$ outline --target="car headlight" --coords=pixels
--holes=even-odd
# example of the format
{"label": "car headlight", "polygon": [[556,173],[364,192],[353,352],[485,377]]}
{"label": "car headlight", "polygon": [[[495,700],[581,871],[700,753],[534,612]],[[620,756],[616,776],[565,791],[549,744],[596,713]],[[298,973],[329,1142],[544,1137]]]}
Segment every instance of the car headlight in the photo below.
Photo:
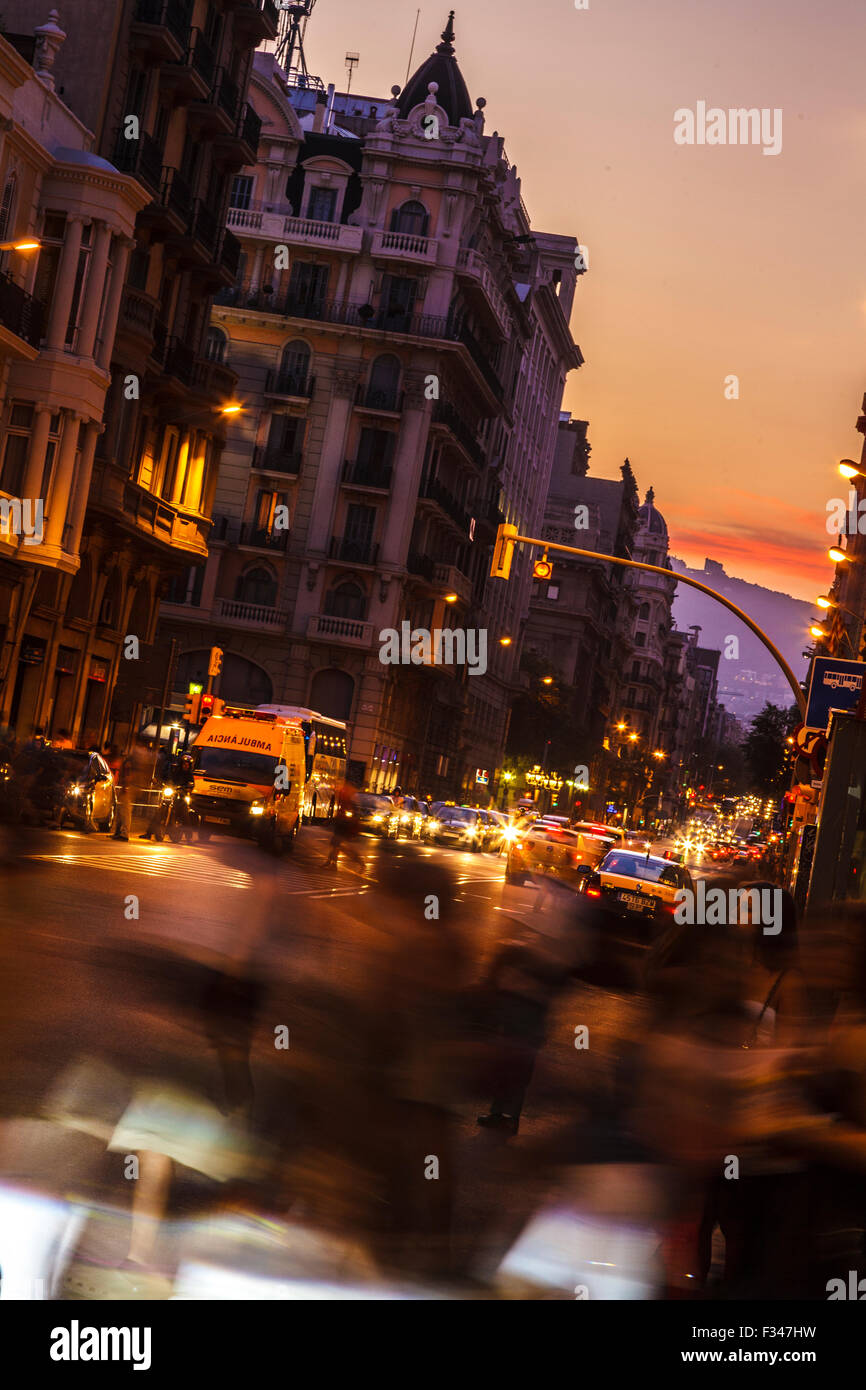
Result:
{"label": "car headlight", "polygon": [[251,803],[249,808],[250,814],[260,816],[264,814],[264,803],[260,800]]}
{"label": "car headlight", "polygon": [[162,791],[162,796],[167,799],[174,795],[174,788],[170,786],[165,786]]}
{"label": "car headlight", "polygon": [[384,820],[384,816],[381,814],[376,814],[372,816],[371,821],[375,824],[380,823]]}
{"label": "car headlight", "polygon": [[412,817],[408,814],[404,814],[400,816],[400,822],[404,824],[408,824]]}
{"label": "car headlight", "polygon": [[427,823],[427,827],[429,831],[435,832],[440,829],[440,823],[436,820],[429,820]]}
{"label": "car headlight", "polygon": [[72,784],[68,790],[70,795],[75,796],[80,796],[82,792],[81,786],[76,784]]}

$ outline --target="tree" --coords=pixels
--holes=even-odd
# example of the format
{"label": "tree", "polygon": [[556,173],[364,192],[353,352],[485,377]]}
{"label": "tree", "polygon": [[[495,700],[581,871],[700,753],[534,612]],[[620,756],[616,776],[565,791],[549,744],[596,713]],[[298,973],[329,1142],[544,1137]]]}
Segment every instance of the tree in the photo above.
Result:
{"label": "tree", "polygon": [[770,795],[784,790],[788,774],[785,757],[787,750],[786,740],[801,719],[798,708],[794,705],[787,710],[768,702],[755,718],[742,746],[747,766],[747,774],[752,791]]}

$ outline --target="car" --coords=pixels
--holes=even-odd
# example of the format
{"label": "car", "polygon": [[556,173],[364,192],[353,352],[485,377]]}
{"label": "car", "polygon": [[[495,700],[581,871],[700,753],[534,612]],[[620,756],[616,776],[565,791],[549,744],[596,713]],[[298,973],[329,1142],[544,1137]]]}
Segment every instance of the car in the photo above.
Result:
{"label": "car", "polygon": [[105,760],[94,750],[47,748],[34,753],[24,752],[15,760],[14,773],[21,786],[22,802],[31,817],[44,824],[52,824],[60,829],[68,821],[86,831],[108,831],[114,822],[116,811],[116,796],[113,776]]}
{"label": "car", "polygon": [[486,828],[477,810],[470,808],[443,805],[441,809],[428,822],[427,837],[438,844],[478,852],[482,847],[485,838]]}
{"label": "car", "polygon": [[497,855],[507,849],[509,844],[514,837],[513,827],[507,815],[500,811],[491,810],[486,813],[490,826],[490,834],[486,848]]}
{"label": "car", "polygon": [[555,877],[566,882],[577,884],[609,850],[610,842],[605,838],[553,825],[544,825],[539,821],[515,837],[509,844],[505,877],[508,884],[523,885],[527,878],[537,874]]}
{"label": "car", "polygon": [[581,887],[582,892],[616,915],[640,926],[645,937],[672,923],[678,893],[684,890],[694,893],[693,881],[686,867],[662,856],[655,856],[624,849],[614,849],[607,853],[592,873],[584,877]]}
{"label": "car", "polygon": [[397,825],[397,809],[391,797],[385,794],[364,792],[356,794],[356,813],[359,828],[363,831],[389,838],[394,835]]}
{"label": "car", "polygon": [[401,838],[419,839],[422,835],[423,824],[428,814],[427,804],[411,796],[403,795],[401,799],[400,805],[393,808],[395,812],[392,830],[393,838]]}

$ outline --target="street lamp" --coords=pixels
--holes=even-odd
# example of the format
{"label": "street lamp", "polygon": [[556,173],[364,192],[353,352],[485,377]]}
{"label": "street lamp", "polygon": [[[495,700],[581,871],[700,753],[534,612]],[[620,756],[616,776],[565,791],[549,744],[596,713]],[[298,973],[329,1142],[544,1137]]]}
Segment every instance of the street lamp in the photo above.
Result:
{"label": "street lamp", "polygon": [[549,675],[542,678],[542,683],[548,686],[552,684],[554,678]]}
{"label": "street lamp", "polygon": [[458,593],[451,592],[443,596],[445,602],[449,604],[453,604],[457,602],[459,597]]}
{"label": "street lamp", "polygon": [[0,251],[7,251],[26,252],[40,249],[41,243],[37,238],[28,238],[27,239],[18,241],[4,242],[0,243]]}
{"label": "street lamp", "polygon": [[638,740],[639,736],[637,733],[632,733],[628,735],[629,742],[634,742]]}
{"label": "street lamp", "polygon": [[822,639],[826,639],[829,635],[826,629],[821,625],[816,623],[811,625],[809,630],[811,635],[816,638]]}
{"label": "street lamp", "polygon": [[509,647],[512,643],[512,638],[508,635],[500,637],[499,642],[503,647]]}
{"label": "street lamp", "polygon": [[841,475],[847,479],[851,479],[864,476],[859,466],[849,459],[844,459],[839,462],[838,469]]}
{"label": "street lamp", "polygon": [[827,554],[829,558],[836,563],[840,563],[844,561],[848,561],[850,558],[846,551],[837,542],[829,547]]}
{"label": "street lamp", "polygon": [[220,408],[219,413],[224,416],[234,416],[240,414],[243,408],[241,404],[236,402],[230,402]]}

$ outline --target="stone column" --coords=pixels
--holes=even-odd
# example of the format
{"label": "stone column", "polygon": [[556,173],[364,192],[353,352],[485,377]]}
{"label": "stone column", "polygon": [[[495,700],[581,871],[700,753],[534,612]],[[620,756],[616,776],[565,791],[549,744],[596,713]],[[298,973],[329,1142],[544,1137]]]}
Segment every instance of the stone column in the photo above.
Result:
{"label": "stone column", "polygon": [[360,364],[348,362],[338,366],[335,372],[332,397],[322,444],[307,546],[308,553],[327,554],[332,533],[331,527],[342,474],[347,427],[360,374]]}
{"label": "stone column", "polygon": [[37,499],[41,491],[52,408],[44,404],[36,404],[35,409],[35,420],[31,434],[31,441],[22,493],[24,498]]}
{"label": "stone column", "polygon": [[69,511],[70,532],[66,549],[68,554],[76,555],[79,551],[89,491],[96,445],[100,430],[100,424],[92,422],[85,425],[83,442],[80,452],[78,475],[75,479],[72,501]]}
{"label": "stone column", "polygon": [[380,556],[381,561],[387,568],[404,566],[415,517],[416,506],[429,424],[429,410],[423,392],[423,376],[407,379],[404,395],[404,408],[398,445],[393,462],[391,494],[384,539]]}
{"label": "stone column", "polygon": [[46,531],[46,545],[61,547],[67,514],[73,498],[74,466],[80,426],[87,418],[81,414],[65,411],[58,461],[48,503],[48,519]]}
{"label": "stone column", "polygon": [[77,347],[78,355],[93,358],[100,313],[105,295],[105,279],[113,230],[103,221],[95,223],[95,235],[90,257],[90,264],[84,291],[84,304],[81,318],[79,340]]}
{"label": "stone column", "polygon": [[107,296],[103,324],[103,334],[97,361],[102,370],[109,370],[117,325],[121,296],[125,282],[129,257],[136,244],[134,238],[117,238],[115,253],[115,261],[112,267],[111,278]]}
{"label": "stone column", "polygon": [[54,349],[62,349],[65,344],[65,338],[73,297],[84,224],[84,219],[78,215],[67,219],[65,236],[58,268],[45,346]]}

